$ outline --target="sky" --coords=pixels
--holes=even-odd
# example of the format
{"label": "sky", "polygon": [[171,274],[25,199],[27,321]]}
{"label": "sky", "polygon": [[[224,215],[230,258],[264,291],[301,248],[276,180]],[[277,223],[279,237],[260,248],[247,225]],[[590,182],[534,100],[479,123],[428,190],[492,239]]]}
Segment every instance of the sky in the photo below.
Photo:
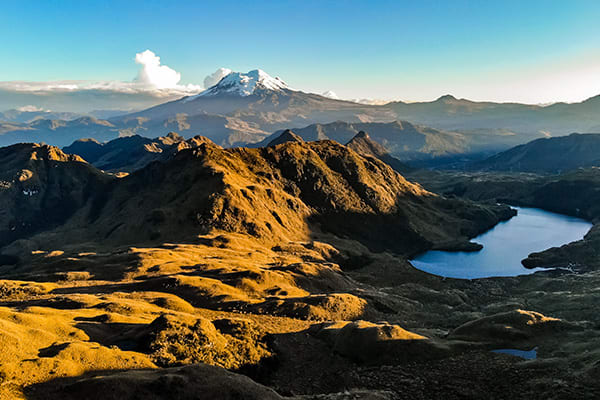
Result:
{"label": "sky", "polygon": [[[333,91],[339,98],[417,101],[431,101],[444,94],[480,101],[518,102],[535,104],[561,101],[576,102],[600,94],[600,2],[583,0],[563,1],[380,1],[285,1],[110,1],[33,1],[0,2],[0,95],[5,97],[16,91],[43,90],[50,92],[86,90],[169,98],[203,90],[207,77],[218,71],[246,71],[259,68],[282,79],[295,89],[318,93]],[[20,102],[36,101],[23,97]],[[11,104],[6,98],[0,106]]]}

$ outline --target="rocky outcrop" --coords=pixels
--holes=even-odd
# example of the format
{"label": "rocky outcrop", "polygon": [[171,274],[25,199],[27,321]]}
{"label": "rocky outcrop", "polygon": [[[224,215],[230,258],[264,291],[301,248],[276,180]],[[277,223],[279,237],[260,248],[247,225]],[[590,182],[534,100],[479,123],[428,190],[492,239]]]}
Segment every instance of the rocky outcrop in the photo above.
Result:
{"label": "rocky outcrop", "polygon": [[575,329],[572,325],[555,318],[547,317],[540,313],[532,311],[518,310],[501,313],[482,318],[463,324],[451,332],[448,337],[451,339],[474,341],[501,346],[515,347],[520,345],[534,343],[543,336],[560,333],[570,329]]}
{"label": "rocky outcrop", "polygon": [[448,354],[448,349],[436,344],[424,336],[408,331],[397,325],[386,323],[376,323],[361,320],[352,322],[340,322],[318,326],[312,328],[313,334],[329,343],[334,351],[358,362],[371,363],[393,363],[404,362],[417,359],[424,360],[435,358]]}

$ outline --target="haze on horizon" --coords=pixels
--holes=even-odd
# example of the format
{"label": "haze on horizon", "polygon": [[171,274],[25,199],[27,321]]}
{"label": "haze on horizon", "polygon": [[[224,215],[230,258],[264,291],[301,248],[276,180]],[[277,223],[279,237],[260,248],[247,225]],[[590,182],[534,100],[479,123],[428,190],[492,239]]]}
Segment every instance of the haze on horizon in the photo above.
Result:
{"label": "haze on horizon", "polygon": [[[343,99],[431,101],[445,94],[477,101],[516,102],[534,104],[557,102],[579,102],[600,93],[600,24],[600,3],[589,1],[570,3],[533,1],[525,3],[515,1],[481,4],[469,1],[458,1],[451,4],[406,4],[385,1],[305,2],[233,2],[215,5],[182,2],[177,8],[158,2],[66,2],[60,7],[41,1],[27,3],[9,3],[2,6],[3,23],[0,32],[7,40],[0,41],[0,49],[5,56],[0,71],[0,111],[12,107],[48,108],[67,111],[71,103],[61,101],[61,94],[81,92],[99,99],[110,98],[116,108],[135,108],[199,92],[231,70],[244,72],[258,67],[281,78],[295,89],[317,93],[331,92]],[[36,93],[60,95],[38,103]],[[98,100],[98,108],[110,103]]]}

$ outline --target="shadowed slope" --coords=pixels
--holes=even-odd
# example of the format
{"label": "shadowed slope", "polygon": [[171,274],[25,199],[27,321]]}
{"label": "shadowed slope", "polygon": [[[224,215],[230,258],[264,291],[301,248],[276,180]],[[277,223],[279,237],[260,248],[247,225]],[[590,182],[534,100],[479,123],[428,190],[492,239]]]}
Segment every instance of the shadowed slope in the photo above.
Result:
{"label": "shadowed slope", "polygon": [[505,171],[547,173],[558,173],[582,167],[600,166],[600,134],[574,134],[568,136],[538,139],[505,151],[480,162],[472,163],[469,169],[485,171]]}
{"label": "shadowed slope", "polygon": [[114,172],[131,172],[141,168],[153,161],[166,161],[173,157],[177,152],[186,149],[196,147],[209,139],[199,136],[186,140],[175,132],[170,132],[167,136],[151,139],[137,135],[115,139],[105,143],[100,143],[93,139],[81,139],[62,149],[65,153],[78,155],[98,168]]}
{"label": "shadowed slope", "polygon": [[102,191],[104,186],[111,178],[101,173],[78,156],[65,154],[58,148],[46,145],[30,144],[20,144],[0,149],[0,164],[3,168],[0,172],[0,237],[0,246],[42,230],[54,227],[62,223],[80,208],[94,195]]}

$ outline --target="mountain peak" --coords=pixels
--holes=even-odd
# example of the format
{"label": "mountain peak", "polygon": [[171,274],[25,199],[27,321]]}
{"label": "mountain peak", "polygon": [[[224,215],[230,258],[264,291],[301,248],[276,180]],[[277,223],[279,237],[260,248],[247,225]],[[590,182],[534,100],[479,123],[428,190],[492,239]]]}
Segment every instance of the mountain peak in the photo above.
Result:
{"label": "mountain peak", "polygon": [[372,156],[382,161],[392,167],[396,171],[400,173],[404,173],[412,169],[399,160],[389,154],[388,150],[381,144],[371,138],[367,132],[360,130],[346,145],[347,147],[364,156]]}
{"label": "mountain peak", "polygon": [[304,142],[304,140],[299,136],[289,129],[284,130],[279,136],[268,143],[267,147],[272,147],[281,144],[289,142]]}
{"label": "mountain peak", "polygon": [[360,154],[367,154],[376,156],[378,159],[382,154],[387,154],[387,150],[380,144],[371,139],[371,138],[367,132],[361,130],[345,145],[347,146]]}
{"label": "mountain peak", "polygon": [[438,98],[436,101],[441,102],[445,102],[456,101],[457,99],[457,98],[449,94],[447,94]]}
{"label": "mountain peak", "polygon": [[370,141],[370,137],[369,134],[364,131],[361,130],[355,135],[353,139],[360,139],[364,138],[365,139],[369,139]]}
{"label": "mountain peak", "polygon": [[277,77],[274,78],[259,68],[246,73],[236,72],[232,72],[224,77],[215,85],[203,92],[198,96],[211,96],[224,93],[238,95],[243,97],[251,95],[260,90],[279,91],[290,89],[284,81]]}

